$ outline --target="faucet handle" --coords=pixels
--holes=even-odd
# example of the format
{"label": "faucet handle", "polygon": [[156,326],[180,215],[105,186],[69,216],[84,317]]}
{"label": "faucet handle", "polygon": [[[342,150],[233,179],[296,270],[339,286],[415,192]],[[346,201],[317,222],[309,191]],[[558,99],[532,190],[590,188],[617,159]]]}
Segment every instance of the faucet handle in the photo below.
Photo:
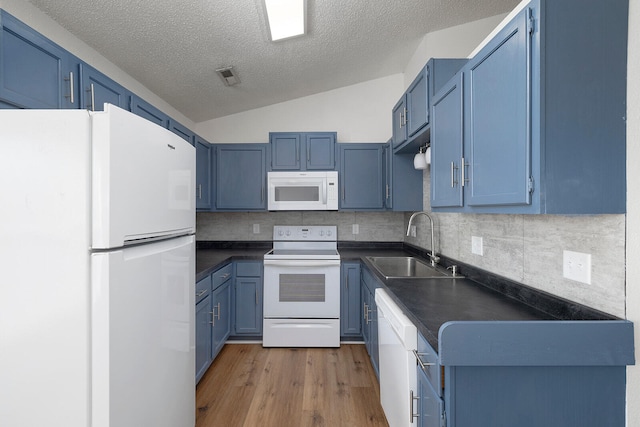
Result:
{"label": "faucet handle", "polygon": [[455,277],[457,276],[457,269],[458,269],[457,265],[452,265],[448,267],[447,266],[447,270],[451,270],[452,272],[452,276]]}

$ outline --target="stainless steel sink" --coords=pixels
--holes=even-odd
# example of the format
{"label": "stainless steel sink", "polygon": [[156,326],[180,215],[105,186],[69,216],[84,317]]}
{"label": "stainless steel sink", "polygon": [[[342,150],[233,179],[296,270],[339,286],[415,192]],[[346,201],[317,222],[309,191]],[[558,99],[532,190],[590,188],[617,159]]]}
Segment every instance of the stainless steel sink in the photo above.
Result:
{"label": "stainless steel sink", "polygon": [[415,257],[387,257],[384,256],[380,257],[366,257],[380,273],[388,279],[391,278],[453,278],[453,276],[444,271],[430,266],[427,262]]}

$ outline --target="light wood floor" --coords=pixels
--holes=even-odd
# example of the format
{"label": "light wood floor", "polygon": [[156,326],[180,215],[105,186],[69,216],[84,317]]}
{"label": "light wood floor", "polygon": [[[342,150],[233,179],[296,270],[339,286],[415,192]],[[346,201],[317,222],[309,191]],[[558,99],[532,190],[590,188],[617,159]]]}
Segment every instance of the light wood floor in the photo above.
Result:
{"label": "light wood floor", "polygon": [[196,388],[196,427],[260,427],[353,426],[388,426],[379,399],[379,386],[364,345],[353,344],[343,345],[339,348],[264,348],[259,344],[226,344]]}

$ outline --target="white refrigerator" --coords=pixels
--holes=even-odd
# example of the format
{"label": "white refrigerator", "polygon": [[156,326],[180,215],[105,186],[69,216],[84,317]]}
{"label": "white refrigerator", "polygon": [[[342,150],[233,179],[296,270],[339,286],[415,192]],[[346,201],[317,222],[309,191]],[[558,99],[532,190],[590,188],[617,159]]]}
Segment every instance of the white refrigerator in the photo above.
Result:
{"label": "white refrigerator", "polygon": [[0,426],[15,427],[191,427],[195,425],[194,298],[195,264],[195,148],[175,134],[128,112],[107,104],[103,113],[80,110],[0,110]]}

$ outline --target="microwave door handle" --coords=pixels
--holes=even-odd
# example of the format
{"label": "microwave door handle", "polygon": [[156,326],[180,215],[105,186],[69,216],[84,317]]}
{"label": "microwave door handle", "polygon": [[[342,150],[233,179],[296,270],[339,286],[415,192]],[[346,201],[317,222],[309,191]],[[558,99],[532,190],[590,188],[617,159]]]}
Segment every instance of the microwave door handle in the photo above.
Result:
{"label": "microwave door handle", "polygon": [[323,204],[326,205],[327,203],[327,189],[328,183],[326,178],[324,181],[323,179]]}

